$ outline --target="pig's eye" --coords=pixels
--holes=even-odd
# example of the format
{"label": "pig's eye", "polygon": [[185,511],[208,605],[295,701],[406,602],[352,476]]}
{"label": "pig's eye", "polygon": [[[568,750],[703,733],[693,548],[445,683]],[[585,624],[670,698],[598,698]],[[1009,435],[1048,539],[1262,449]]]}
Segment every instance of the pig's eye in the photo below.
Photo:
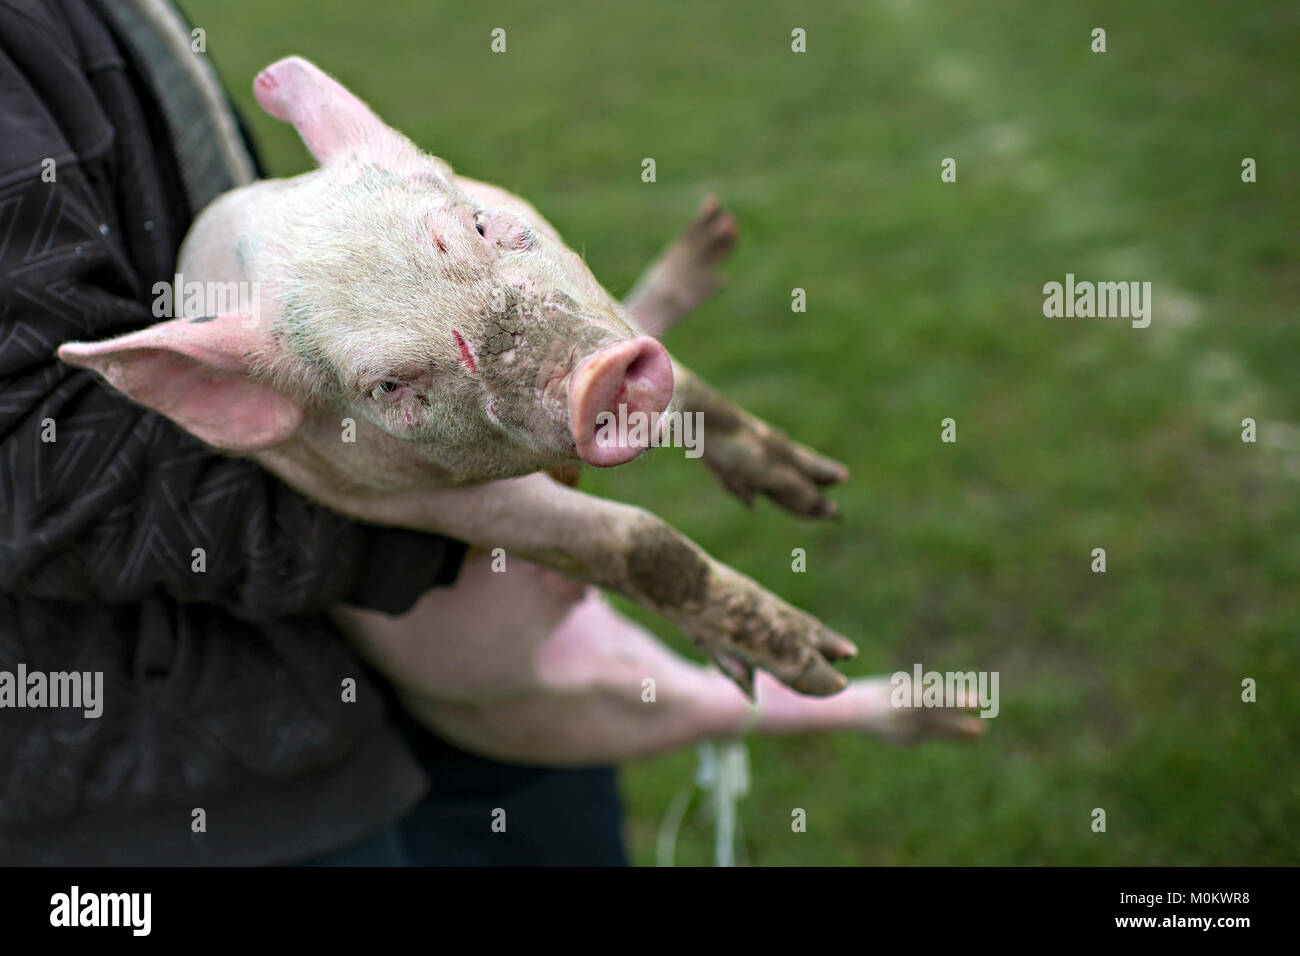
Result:
{"label": "pig's eye", "polygon": [[482,212],[475,214],[474,221],[475,227],[479,235],[485,237],[486,233],[486,226],[487,218]]}
{"label": "pig's eye", "polygon": [[372,390],[371,397],[377,400],[398,390],[401,384],[394,381],[383,381]]}

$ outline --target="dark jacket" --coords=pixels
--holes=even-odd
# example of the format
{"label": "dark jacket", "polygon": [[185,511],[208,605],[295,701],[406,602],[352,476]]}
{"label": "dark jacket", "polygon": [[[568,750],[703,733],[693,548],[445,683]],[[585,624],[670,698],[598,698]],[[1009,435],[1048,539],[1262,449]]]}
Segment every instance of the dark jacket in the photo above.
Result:
{"label": "dark jacket", "polygon": [[[103,339],[151,324],[152,285],[171,279],[178,247],[198,204],[170,141],[173,134],[131,37],[87,0],[0,0],[0,670],[103,672],[104,711],[96,720],[75,709],[0,709],[0,863],[255,863],[293,860],[337,848],[394,820],[422,796],[427,782],[386,717],[377,689],[323,612],[341,602],[399,613],[427,589],[454,578],[464,547],[447,539],[355,523],[309,502],[250,462],[217,454],[157,414],[130,402],[53,354],[62,341]],[[357,703],[343,702],[344,679],[358,681]],[[193,571],[195,547],[206,552],[206,571]],[[192,832],[197,809],[205,811],[206,833]],[[52,159],[55,181],[42,179]]]}

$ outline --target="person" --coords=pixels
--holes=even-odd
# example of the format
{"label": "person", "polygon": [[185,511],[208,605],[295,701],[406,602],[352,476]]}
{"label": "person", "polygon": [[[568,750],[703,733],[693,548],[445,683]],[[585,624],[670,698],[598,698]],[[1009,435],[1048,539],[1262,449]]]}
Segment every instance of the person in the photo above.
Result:
{"label": "person", "polygon": [[[341,604],[398,615],[428,591],[455,581],[465,546],[444,537],[366,525],[311,503],[248,461],[219,455],[159,415],[134,404],[54,356],[62,341],[105,338],[152,324],[155,283],[172,281],[179,245],[195,215],[218,194],[261,174],[245,130],[222,93],[205,56],[191,52],[189,28],[166,0],[11,0],[0,6],[0,456],[0,675],[92,674],[102,709],[18,705],[0,692],[0,864],[132,864],[625,863],[613,768],[569,770],[516,766],[481,758],[439,740],[404,715],[382,678],[362,665],[325,612]],[[495,840],[489,822],[507,794],[521,817],[546,821]]]}

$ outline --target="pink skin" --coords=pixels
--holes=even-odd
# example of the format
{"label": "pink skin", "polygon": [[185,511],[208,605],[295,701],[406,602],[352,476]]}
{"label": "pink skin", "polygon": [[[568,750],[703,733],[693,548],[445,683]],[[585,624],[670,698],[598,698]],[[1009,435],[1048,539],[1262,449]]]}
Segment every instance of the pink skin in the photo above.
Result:
{"label": "pink skin", "polygon": [[[229,314],[200,324],[177,318],[117,339],[92,343],[69,343],[59,349],[62,360],[96,369],[112,385],[143,404],[165,411],[174,409],[170,417],[203,440],[236,451],[253,451],[278,444],[302,424],[305,412],[299,404],[250,380],[243,372],[239,357],[260,347],[261,334],[239,315]],[[204,398],[176,406],[176,396],[197,395]]]}
{"label": "pink skin", "polygon": [[[464,482],[501,473],[476,474],[452,463],[443,474],[366,416],[357,418],[357,444],[339,445],[337,408],[310,408],[252,374],[277,358],[267,327],[232,312],[197,322],[180,319],[109,342],[64,346],[62,357],[96,369],[123,392],[161,411],[216,447],[250,455],[312,498],[365,519],[451,534],[484,548],[505,547],[511,572],[493,575],[487,558],[471,559],[455,587],[430,593],[403,618],[339,610],[363,651],[400,687],[408,706],[428,725],[478,751],[518,760],[572,763],[614,760],[748,729],[785,734],[843,729],[907,740],[933,734],[969,736],[983,728],[960,715],[891,711],[881,681],[857,681],[831,700],[809,699],[752,670],[761,665],[807,693],[829,694],[845,684],[826,662],[852,655],[851,644],[706,555],[646,512],[576,493],[538,474],[475,486]],[[429,256],[463,255],[467,264],[546,249],[561,275],[587,324],[602,329],[560,380],[566,421],[560,435],[585,462],[606,467],[632,459],[641,448],[596,440],[601,412],[661,413],[677,385],[726,427],[707,444],[706,464],[743,499],[763,493],[800,514],[828,514],[820,489],[845,477],[845,471],[729,405],[670,360],[657,342],[634,334],[582,263],[528,204],[485,184],[459,179],[459,185],[484,211],[474,218],[466,205],[428,231]],[[411,181],[451,176],[445,164],[417,154],[354,96],[306,62],[290,58],[261,73],[254,88],[264,109],[294,124],[325,169],[345,167],[359,155]],[[714,202],[638,287],[640,320],[657,334],[714,288],[712,268],[734,240],[734,223]],[[196,223],[182,256],[186,276],[225,282],[245,279],[230,233],[245,212],[282,199],[293,184],[263,183]],[[720,673],[684,661],[609,607],[593,589],[522,560],[530,555],[613,588],[664,614],[757,694],[753,706]],[[413,369],[340,368],[376,394],[377,408],[401,429],[414,427],[427,364]],[[477,338],[461,320],[440,329],[461,372],[482,381],[510,354],[509,343]],[[700,594],[684,602],[628,569],[651,558],[662,576],[704,572]],[[778,635],[770,647],[736,631],[735,610],[751,614]],[[657,681],[657,702],[641,701],[643,679]],[[528,274],[510,281],[528,291]]]}
{"label": "pink skin", "polygon": [[[61,358],[99,371],[111,385],[164,414],[215,447],[249,456],[310,498],[364,520],[447,534],[484,549],[505,548],[512,561],[529,560],[625,596],[673,623],[745,690],[752,689],[756,667],[807,695],[832,695],[848,683],[831,662],[853,656],[852,643],[715,559],[650,512],[563,488],[538,472],[581,458],[600,466],[629,460],[640,448],[600,441],[595,426],[602,413],[618,409],[657,415],[675,388],[711,416],[704,460],[728,488],[747,500],[760,493],[803,515],[827,514],[822,489],[844,478],[845,471],[724,401],[632,328],[630,317],[531,206],[493,187],[462,178],[379,121],[359,100],[307,62],[292,58],[270,66],[256,84],[258,98],[269,112],[293,122],[323,168],[292,180],[257,183],[221,197],[200,216],[181,250],[181,270],[191,282],[264,284],[258,314],[191,315],[107,342],[64,345]],[[514,597],[497,594],[482,599],[510,604]],[[659,298],[671,314],[682,300]],[[356,439],[340,439],[344,420]],[[686,275],[675,265],[660,275]]]}
{"label": "pink skin", "polygon": [[[635,335],[579,260],[539,218],[531,228],[502,195],[485,195],[482,185],[467,180],[460,191],[446,165],[425,155],[380,121],[359,99],[309,63],[291,57],[265,69],[253,83],[257,99],[271,115],[293,123],[326,174],[332,169],[344,187],[353,186],[357,162],[371,163],[390,177],[428,185],[429,218],[416,220],[442,258],[447,256],[453,231],[472,236],[481,249],[476,254],[460,246],[452,274],[502,264],[491,291],[514,290],[538,313],[514,326],[525,347],[509,350],[508,362],[489,364],[475,348],[483,342],[462,332],[464,325],[432,330],[451,339],[464,376],[479,380],[478,401],[441,410],[429,423],[423,394],[475,394],[457,382],[431,374],[416,331],[412,329],[413,370],[398,368],[349,376],[347,367],[336,369],[338,377],[363,380],[363,393],[383,384],[368,408],[342,410],[340,417],[371,412],[405,434],[427,434],[426,424],[458,420],[454,436],[436,433],[422,449],[457,482],[507,477],[578,458],[600,468],[625,463],[644,451],[648,443],[596,442],[597,416],[619,408],[657,418],[673,397],[672,362],[657,341]],[[70,344],[61,351],[63,359],[100,370],[110,382],[214,445],[245,452],[271,447],[292,434],[302,418],[275,392],[249,380],[241,361],[285,350],[267,337],[268,325],[254,327],[247,316],[227,313],[198,326],[178,320],[107,342]],[[228,282],[251,280],[231,257],[212,256],[207,249],[232,244],[232,223],[211,214],[200,219],[182,251],[182,272]],[[451,446],[465,447],[464,430],[478,412],[483,437],[504,447],[461,462]],[[245,191],[252,206],[273,206],[293,191],[265,182]],[[528,387],[546,381],[559,421],[546,421]],[[545,294],[560,293],[562,318],[545,315]],[[298,367],[278,379],[312,388]],[[434,290],[433,301],[417,312],[440,314],[445,303]],[[263,292],[263,312],[279,312],[274,293]],[[472,294],[454,304],[476,311],[483,303]],[[573,344],[573,351],[550,348],[554,339]],[[190,399],[203,387],[212,394],[200,402]],[[570,354],[569,366],[548,364]],[[539,233],[548,249],[538,251]],[[535,411],[520,415],[521,404]]]}
{"label": "pink skin", "polygon": [[584,462],[600,467],[611,467],[631,461],[649,445],[637,446],[621,436],[604,443],[597,438],[598,416],[607,412],[618,417],[620,408],[626,409],[627,415],[645,415],[655,423],[667,407],[673,392],[673,376],[672,363],[663,347],[653,339],[643,336],[605,348],[582,361],[573,375],[570,391],[570,415],[576,448]]}
{"label": "pink skin", "polygon": [[[841,732],[864,734],[906,747],[931,739],[975,740],[987,731],[987,723],[959,709],[895,709],[891,704],[892,686],[885,677],[852,680],[844,691],[830,698],[806,697],[762,673],[756,675],[755,700],[747,701],[721,672],[682,659],[636,623],[615,611],[597,590],[530,563],[509,559],[506,571],[494,574],[486,554],[469,559],[455,587],[426,594],[409,613],[398,618],[340,607],[335,616],[365,656],[393,681],[408,711],[433,731],[469,750],[505,760],[548,765],[582,765],[623,761],[704,740],[752,733],[771,735]],[[713,230],[720,227],[728,244],[734,236],[734,219],[720,217],[715,200],[704,204],[700,217],[637,284],[646,313],[635,311],[638,326],[662,333],[708,295],[716,285],[707,278],[720,255]],[[656,702],[643,700],[643,682],[648,676],[656,681]],[[809,475],[817,475],[819,465],[810,458]]]}
{"label": "pink skin", "polygon": [[[672,365],[664,348],[652,339],[642,337],[612,345],[585,358],[572,375],[569,393],[570,425],[578,455],[590,466],[610,467],[630,461],[645,449],[625,442],[598,444],[594,438],[597,417],[603,410],[616,412],[621,403],[631,412],[657,416],[667,408],[673,393]],[[323,163],[333,161],[340,153],[355,149],[358,140],[382,141],[389,131],[363,103],[330,77],[294,83],[291,91],[280,82],[286,72],[295,79],[300,68],[291,60],[259,73],[254,83],[255,96],[269,114],[298,127],[309,150]],[[522,241],[510,238],[517,233],[498,219],[483,231],[484,240],[519,246]],[[475,373],[476,363],[459,331],[453,332],[466,369]]]}
{"label": "pink skin", "polygon": [[331,162],[348,151],[355,150],[359,142],[382,143],[390,133],[367,106],[343,86],[325,74],[313,75],[305,82],[302,75],[305,71],[302,62],[290,57],[264,70],[254,80],[254,94],[264,110],[273,117],[292,124],[299,132],[308,148],[321,163]]}
{"label": "pink skin", "polygon": [[[983,733],[987,723],[958,709],[894,709],[889,701],[892,689],[887,678],[858,679],[833,698],[812,698],[795,693],[766,675],[758,675],[755,703],[748,702],[725,675],[682,659],[640,626],[614,611],[599,593],[534,565],[510,559],[505,572],[494,574],[488,554],[469,558],[455,587],[429,593],[401,618],[343,608],[335,615],[366,657],[393,681],[407,709],[430,729],[473,751],[505,760],[542,764],[573,765],[612,762],[651,754],[706,739],[758,734],[861,733],[905,745],[933,738],[974,739]],[[655,682],[655,702],[642,699],[647,678]]]}
{"label": "pink skin", "polygon": [[[579,763],[623,758],[675,746],[703,737],[738,733],[752,720],[751,707],[724,676],[684,661],[610,608],[594,592],[557,575],[518,561],[509,594],[505,576],[491,575],[486,558],[468,564],[455,588],[430,593],[403,619],[346,611],[361,645],[405,689],[413,713],[466,746],[506,758]],[[664,350],[651,340],[642,338],[615,345],[585,360],[575,372],[570,389],[571,422],[577,452],[591,465],[615,465],[631,459],[640,449],[598,445],[593,438],[596,416],[623,403],[632,411],[658,414],[672,395],[672,368]],[[274,75],[268,70],[257,81],[258,100],[274,115],[313,130],[307,144],[317,156],[334,153],[366,129],[370,112],[341,87],[324,97],[301,98],[287,111],[274,95]],[[758,703],[759,729],[795,732],[836,727],[869,729],[858,685],[831,701],[803,698],[764,678]],[[663,683],[661,704],[640,703],[640,681],[650,671]],[[474,362],[462,340],[459,347],[471,370]]]}

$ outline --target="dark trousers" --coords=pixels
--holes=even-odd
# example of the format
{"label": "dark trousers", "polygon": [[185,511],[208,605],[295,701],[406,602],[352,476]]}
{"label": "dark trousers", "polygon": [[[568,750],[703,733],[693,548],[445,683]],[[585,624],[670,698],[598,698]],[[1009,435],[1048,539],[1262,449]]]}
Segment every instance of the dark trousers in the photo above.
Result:
{"label": "dark trousers", "polygon": [[391,714],[432,781],[431,792],[402,819],[383,831],[353,845],[307,862],[303,865],[369,866],[442,865],[528,866],[547,865],[619,866],[628,864],[622,838],[623,815],[614,768],[554,769],[505,764],[468,753],[432,735],[394,707]]}

